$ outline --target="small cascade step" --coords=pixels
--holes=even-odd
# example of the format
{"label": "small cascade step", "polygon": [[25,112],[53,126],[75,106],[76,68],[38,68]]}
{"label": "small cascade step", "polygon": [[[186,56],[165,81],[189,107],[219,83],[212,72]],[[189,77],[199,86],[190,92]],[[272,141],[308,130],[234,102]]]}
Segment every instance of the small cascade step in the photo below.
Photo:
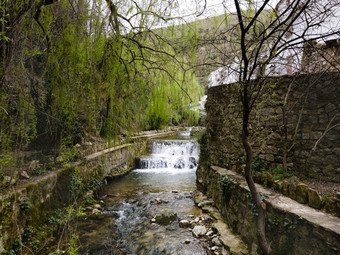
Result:
{"label": "small cascade step", "polygon": [[149,156],[143,157],[138,160],[138,169],[162,169],[166,168],[173,169],[195,169],[197,168],[199,152],[199,145],[196,141],[190,140],[155,140],[152,144],[152,154]]}

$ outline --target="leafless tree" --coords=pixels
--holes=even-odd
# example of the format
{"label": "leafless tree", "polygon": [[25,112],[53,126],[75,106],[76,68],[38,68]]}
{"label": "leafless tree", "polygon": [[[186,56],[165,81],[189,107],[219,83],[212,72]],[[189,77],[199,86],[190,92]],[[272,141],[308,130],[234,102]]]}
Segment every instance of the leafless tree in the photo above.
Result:
{"label": "leafless tree", "polygon": [[[242,141],[246,156],[245,178],[258,210],[257,227],[258,241],[263,254],[274,254],[267,240],[265,230],[265,221],[266,205],[256,188],[253,180],[251,166],[253,158],[253,153],[250,138],[250,116],[256,105],[261,94],[266,87],[266,77],[286,74],[293,75],[300,71],[304,45],[314,41],[325,41],[339,37],[339,29],[338,18],[340,1],[336,0],[327,1],[313,0],[288,0],[272,1],[268,0],[256,1],[234,0],[231,12],[237,12],[229,16],[237,16],[237,22],[228,26],[223,35],[231,50],[227,54],[232,63],[214,63],[221,67],[220,72],[228,73],[228,79],[239,84],[239,97],[242,104]],[[228,81],[221,79],[221,83]]]}

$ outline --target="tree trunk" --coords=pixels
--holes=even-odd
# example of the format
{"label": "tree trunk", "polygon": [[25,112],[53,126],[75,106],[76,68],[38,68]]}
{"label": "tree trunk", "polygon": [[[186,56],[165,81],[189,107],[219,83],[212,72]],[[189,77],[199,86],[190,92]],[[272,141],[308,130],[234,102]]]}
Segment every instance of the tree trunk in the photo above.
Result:
{"label": "tree trunk", "polygon": [[257,231],[258,241],[261,249],[264,254],[267,255],[273,254],[271,247],[266,238],[265,229],[265,216],[266,204],[262,200],[259,193],[256,189],[252,176],[251,169],[252,160],[253,156],[251,145],[249,144],[248,137],[249,135],[248,128],[250,111],[248,102],[245,99],[244,104],[243,124],[242,131],[242,141],[246,154],[246,158],[245,177],[253,199],[255,202],[258,211],[257,224]]}

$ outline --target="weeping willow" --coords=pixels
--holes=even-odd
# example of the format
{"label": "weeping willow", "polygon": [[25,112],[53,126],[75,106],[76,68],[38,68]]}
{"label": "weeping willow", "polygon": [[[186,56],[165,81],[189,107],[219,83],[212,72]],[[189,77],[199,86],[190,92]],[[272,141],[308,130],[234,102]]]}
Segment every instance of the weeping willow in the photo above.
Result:
{"label": "weeping willow", "polygon": [[[70,146],[80,142],[84,136],[89,135],[106,137],[110,142],[122,134],[126,135],[137,130],[158,129],[168,125],[196,125],[199,113],[194,109],[203,91],[192,73],[184,70],[180,63],[185,61],[185,57],[177,54],[175,59],[176,50],[165,40],[155,40],[155,31],[126,32],[118,33],[119,29],[110,29],[107,9],[102,1],[90,1],[80,0],[76,1],[62,0],[40,9],[39,24],[28,10],[24,11],[30,1],[23,3],[17,0],[17,12],[22,13],[21,22],[16,24],[8,20],[8,26],[12,26],[8,34],[2,33],[1,51],[3,58],[9,61],[2,61],[1,74],[0,107],[0,122],[1,148],[2,152],[7,148],[22,148],[28,145],[65,145]],[[5,4],[1,8],[6,15],[12,10]],[[12,40],[13,44],[6,43],[3,38]],[[34,12],[37,7],[33,5],[30,10]]]}

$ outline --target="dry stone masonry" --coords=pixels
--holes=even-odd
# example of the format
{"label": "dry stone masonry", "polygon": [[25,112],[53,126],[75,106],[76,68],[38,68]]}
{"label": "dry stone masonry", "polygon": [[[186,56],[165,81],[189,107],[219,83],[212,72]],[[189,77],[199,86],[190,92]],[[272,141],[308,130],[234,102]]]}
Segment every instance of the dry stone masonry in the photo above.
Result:
{"label": "dry stone masonry", "polygon": [[[340,180],[340,73],[316,73],[296,76],[275,77],[268,79],[251,115],[250,126],[250,139],[254,153],[269,169],[283,168],[285,159],[287,168],[300,176],[312,177],[335,182]],[[260,254],[256,234],[256,208],[242,175],[244,170],[244,151],[241,140],[242,120],[242,107],[236,83],[221,86],[211,87],[208,91],[208,99],[206,104],[207,118],[206,135],[201,140],[201,152],[199,166],[197,170],[197,180],[198,188],[214,201],[222,216],[234,233],[238,233],[251,250],[251,254]],[[254,180],[274,189],[268,190],[256,185],[267,205],[267,213],[266,232],[275,254],[340,254],[340,219],[330,214],[318,211],[324,204],[319,194],[295,177],[282,181],[276,181],[266,172],[254,172]],[[335,214],[339,213],[339,197],[335,200]]]}
{"label": "dry stone masonry", "polygon": [[[254,154],[259,154],[261,158],[270,163],[273,167],[282,166],[284,156],[286,153],[288,169],[296,171],[305,175],[316,176],[323,179],[336,181],[340,179],[340,73],[318,73],[295,76],[285,76],[268,79],[264,91],[252,113],[251,130],[251,138]],[[207,116],[207,134],[211,159],[212,164],[236,170],[241,169],[244,157],[240,134],[242,117],[241,103],[237,91],[237,84],[228,84],[230,85],[212,87],[208,91],[208,99],[206,104]]]}

